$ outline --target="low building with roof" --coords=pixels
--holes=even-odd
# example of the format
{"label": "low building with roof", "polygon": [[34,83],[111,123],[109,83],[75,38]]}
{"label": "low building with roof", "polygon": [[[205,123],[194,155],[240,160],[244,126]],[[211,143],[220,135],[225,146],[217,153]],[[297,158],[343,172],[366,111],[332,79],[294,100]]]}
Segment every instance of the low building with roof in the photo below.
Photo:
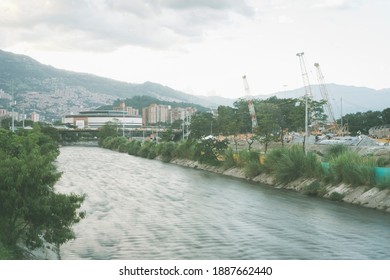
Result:
{"label": "low building with roof", "polygon": [[64,116],[61,122],[65,124],[70,124],[74,126],[79,129],[98,129],[104,125],[109,122],[116,123],[125,129],[138,128],[142,127],[142,117],[140,116],[129,115],[127,111],[111,110],[93,110],[89,111],[83,111],[76,114],[72,114]]}

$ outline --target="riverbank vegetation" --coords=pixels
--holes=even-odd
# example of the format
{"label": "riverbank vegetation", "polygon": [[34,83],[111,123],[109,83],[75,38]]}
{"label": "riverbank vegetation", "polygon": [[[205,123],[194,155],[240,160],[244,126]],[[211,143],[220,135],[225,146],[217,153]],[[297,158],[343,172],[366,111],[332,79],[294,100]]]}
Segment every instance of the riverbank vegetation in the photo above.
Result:
{"label": "riverbank vegetation", "polygon": [[71,194],[67,195],[55,192],[54,185],[62,174],[57,171],[54,161],[59,154],[58,140],[55,129],[35,125],[33,130],[20,130],[15,133],[0,128],[0,232],[0,259],[19,259],[24,257],[22,248],[32,249],[41,248],[49,244],[57,247],[75,237],[71,227],[75,223],[79,222],[84,216],[84,212],[77,212],[85,198],[81,195]]}
{"label": "riverbank vegetation", "polygon": [[[157,143],[151,140],[145,141],[134,140],[130,141],[123,137],[113,137],[109,136],[101,142],[102,147],[136,156],[152,159],[159,157],[165,162],[169,162],[174,159],[185,159],[214,166],[218,166],[225,169],[234,168],[241,168],[246,176],[249,180],[263,173],[271,175],[277,184],[286,184],[299,179],[314,179],[314,183],[308,186],[304,192],[310,195],[323,195],[321,188],[328,184],[336,185],[342,183],[353,186],[360,186],[390,188],[390,181],[376,182],[375,170],[385,159],[376,160],[370,156],[363,157],[346,146],[338,145],[330,145],[325,155],[319,155],[312,151],[304,151],[301,145],[287,145],[283,147],[271,149],[267,154],[253,149],[246,149],[235,152],[234,148],[229,147],[227,139],[219,140],[213,137],[200,139],[175,142],[165,142]],[[340,197],[334,194],[331,198],[339,201]]]}
{"label": "riverbank vegetation", "polygon": [[[113,125],[110,129],[109,124],[101,129],[100,146],[106,148],[150,159],[158,157],[166,163],[176,159],[182,159],[196,162],[224,170],[236,168],[241,170],[247,179],[254,180],[264,174],[273,179],[272,183],[285,186],[297,181],[306,181],[301,192],[314,196],[326,196],[334,200],[342,200],[344,195],[335,191],[329,194],[325,192],[325,188],[342,184],[354,187],[363,186],[368,189],[373,187],[390,188],[390,171],[377,169],[383,167],[390,167],[390,160],[389,156],[378,159],[370,155],[362,156],[350,147],[338,145],[330,145],[328,151],[318,151],[310,150],[303,136],[301,144],[292,144],[293,137],[300,137],[298,132],[304,131],[305,115],[305,105],[303,100],[294,98],[282,99],[272,97],[265,100],[254,100],[254,106],[256,110],[257,126],[253,127],[246,100],[237,100],[233,107],[225,106],[219,106],[216,113],[206,112],[199,112],[191,116],[191,121],[187,128],[184,122],[177,127],[172,127],[159,135],[128,140],[124,137],[118,137],[118,131]],[[323,126],[326,122],[327,117],[323,109],[324,101],[309,100],[311,121]],[[353,130],[354,134],[367,129],[354,123]],[[382,112],[383,120],[387,119],[388,108]],[[247,145],[239,145],[244,141]]]}

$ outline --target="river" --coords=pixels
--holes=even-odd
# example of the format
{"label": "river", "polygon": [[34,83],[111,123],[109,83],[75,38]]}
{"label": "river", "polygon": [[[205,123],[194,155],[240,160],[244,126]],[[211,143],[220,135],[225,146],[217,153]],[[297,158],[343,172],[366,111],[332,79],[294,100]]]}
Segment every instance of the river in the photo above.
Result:
{"label": "river", "polygon": [[292,191],[278,189],[206,172],[119,153],[95,147],[62,147],[57,161],[58,169],[64,173],[55,186],[57,191],[68,193],[87,194],[82,208],[87,214],[86,218],[74,226],[77,238],[61,246],[61,259],[127,259],[131,260],[162,259],[363,259],[390,259],[390,214],[348,204],[309,197]]}

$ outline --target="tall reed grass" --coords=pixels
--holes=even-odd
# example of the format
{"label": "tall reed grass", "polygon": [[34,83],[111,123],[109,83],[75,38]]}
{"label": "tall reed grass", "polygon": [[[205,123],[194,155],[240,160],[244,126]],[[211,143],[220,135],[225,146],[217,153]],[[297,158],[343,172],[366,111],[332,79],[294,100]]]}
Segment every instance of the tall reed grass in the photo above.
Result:
{"label": "tall reed grass", "polygon": [[374,168],[376,165],[376,161],[371,157],[362,157],[357,153],[348,149],[346,149],[336,155],[329,157],[329,168],[325,178],[329,182],[334,184],[343,183],[349,184],[353,186],[358,186],[362,185],[369,186],[375,186],[375,172]]}
{"label": "tall reed grass", "polygon": [[265,168],[269,173],[273,174],[277,182],[285,184],[295,180],[302,177],[306,178],[310,178],[319,177],[321,174],[321,165],[315,154],[311,152],[305,153],[301,146],[295,145],[290,148],[282,148],[271,150],[267,155],[265,162]]}

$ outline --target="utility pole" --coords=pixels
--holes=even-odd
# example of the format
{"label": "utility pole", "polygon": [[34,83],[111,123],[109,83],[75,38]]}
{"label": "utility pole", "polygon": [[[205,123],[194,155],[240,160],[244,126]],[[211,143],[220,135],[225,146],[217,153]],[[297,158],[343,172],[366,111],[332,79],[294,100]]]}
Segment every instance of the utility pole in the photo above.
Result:
{"label": "utility pole", "polygon": [[122,135],[124,138],[125,134],[125,111],[123,111],[122,127],[123,132],[122,130]]}
{"label": "utility pole", "polygon": [[343,114],[342,109],[343,111],[342,106],[342,97],[340,97],[340,106],[341,110],[340,108],[341,113],[340,111],[341,117],[341,133],[343,137],[344,135],[344,131],[343,118]]}
{"label": "utility pole", "polygon": [[25,109],[23,106],[23,115],[22,119],[23,129],[25,128]]}
{"label": "utility pole", "polygon": [[13,81],[11,81],[11,85],[12,101],[11,105],[12,111],[12,132],[15,132],[15,123],[14,108],[16,104],[13,88]]}
{"label": "utility pole", "polygon": [[182,114],[181,118],[182,116],[182,139],[184,142],[185,136],[185,127],[186,111],[184,110],[180,113],[182,113],[181,116]]}

